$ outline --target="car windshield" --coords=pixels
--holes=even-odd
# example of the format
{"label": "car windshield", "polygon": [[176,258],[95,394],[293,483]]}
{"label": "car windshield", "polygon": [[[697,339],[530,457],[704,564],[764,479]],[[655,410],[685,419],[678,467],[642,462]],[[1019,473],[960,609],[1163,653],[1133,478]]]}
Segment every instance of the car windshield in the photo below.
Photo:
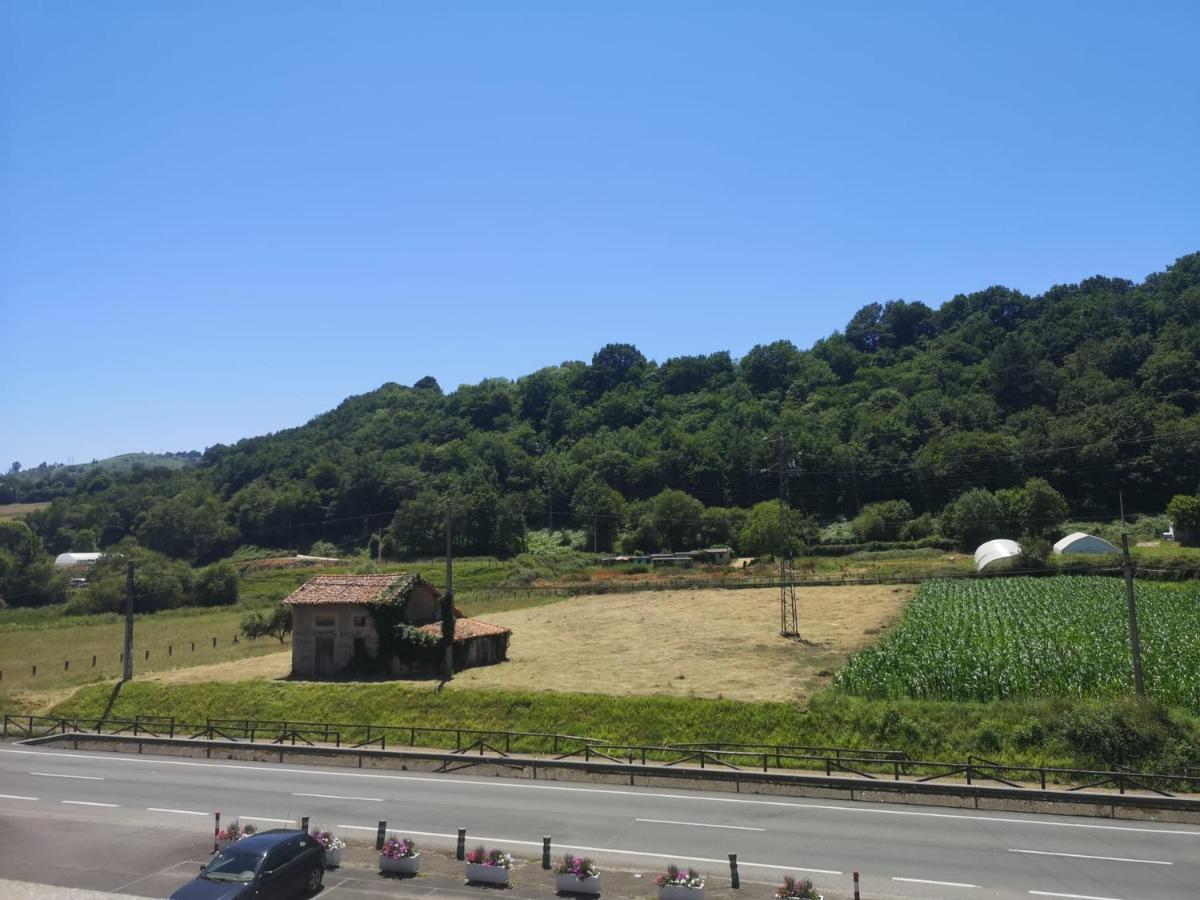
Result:
{"label": "car windshield", "polygon": [[222,882],[236,882],[247,883],[253,880],[256,872],[263,859],[262,855],[229,848],[220,852],[208,865],[200,876],[207,880]]}

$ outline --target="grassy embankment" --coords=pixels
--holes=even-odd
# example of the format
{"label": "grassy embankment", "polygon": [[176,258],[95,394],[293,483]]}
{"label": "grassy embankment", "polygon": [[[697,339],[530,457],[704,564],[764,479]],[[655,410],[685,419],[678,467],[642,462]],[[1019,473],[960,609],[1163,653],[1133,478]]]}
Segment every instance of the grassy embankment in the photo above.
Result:
{"label": "grassy embankment", "polygon": [[[111,706],[110,716],[169,715],[190,723],[212,718],[256,718],[563,733],[645,745],[694,742],[754,743],[899,749],[918,759],[962,759],[973,753],[1001,763],[1071,767],[1124,765],[1175,772],[1198,762],[1195,749],[1200,743],[1200,719],[1126,701],[1113,703],[1061,700],[1014,701],[983,704],[924,701],[877,701],[826,692],[815,697],[806,708],[791,704],[662,697],[610,697],[606,695],[467,690],[437,691],[435,684],[245,682],[217,684],[175,685],[136,683],[123,687]],[[55,707],[54,713],[95,717],[108,708],[113,690],[106,684],[81,688],[73,697]],[[453,746],[453,734],[441,741],[422,736],[425,745]]]}

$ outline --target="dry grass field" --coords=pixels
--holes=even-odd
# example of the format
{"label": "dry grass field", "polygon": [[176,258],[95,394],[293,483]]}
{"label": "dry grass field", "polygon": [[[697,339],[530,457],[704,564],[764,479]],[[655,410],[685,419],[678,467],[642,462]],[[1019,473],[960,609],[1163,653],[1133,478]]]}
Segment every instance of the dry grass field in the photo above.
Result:
{"label": "dry grass field", "polygon": [[[877,639],[877,635],[894,621],[913,589],[906,586],[809,587],[796,591],[802,642],[780,637],[777,589],[645,592],[580,597],[535,607],[487,615],[487,620],[513,629],[509,661],[501,665],[468,670],[456,675],[447,688],[489,688],[603,693],[617,695],[667,695],[752,700],[802,701],[822,686],[848,656]],[[151,679],[174,683],[283,678],[289,673],[290,653],[275,653],[233,663],[200,666],[147,675]],[[416,682],[434,688],[437,682]]]}
{"label": "dry grass field", "polygon": [[0,505],[0,520],[16,519],[28,513],[47,508],[50,502],[39,502],[37,503],[16,503]]}

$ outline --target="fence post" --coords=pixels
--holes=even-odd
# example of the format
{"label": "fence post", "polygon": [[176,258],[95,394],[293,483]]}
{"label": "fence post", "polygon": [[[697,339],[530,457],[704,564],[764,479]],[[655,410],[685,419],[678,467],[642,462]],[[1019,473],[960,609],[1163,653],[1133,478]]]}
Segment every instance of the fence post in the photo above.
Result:
{"label": "fence post", "polygon": [[465,858],[466,828],[457,828],[456,860],[463,861]]}
{"label": "fence post", "polygon": [[92,655],[92,667],[95,667],[97,659],[96,655]]}
{"label": "fence post", "polygon": [[219,848],[220,818],[221,813],[217,810],[214,814],[215,819],[213,853],[217,852]]}
{"label": "fence post", "polygon": [[69,671],[69,660],[64,660],[64,671]]}
{"label": "fence post", "polygon": [[731,887],[734,889],[740,889],[740,880],[737,862],[737,852],[728,854],[729,863],[731,875]]}
{"label": "fence post", "polygon": [[855,871],[853,874],[853,878],[854,900],[860,900],[859,872]]}
{"label": "fence post", "polygon": [[300,830],[307,832],[309,831],[310,816],[302,816],[301,821]]}
{"label": "fence post", "polygon": [[36,676],[37,672],[37,668],[36,664],[32,664],[32,677]]}
{"label": "fence post", "polygon": [[548,871],[551,867],[551,835],[543,835],[542,860],[542,868]]}
{"label": "fence post", "polygon": [[378,851],[382,850],[385,841],[387,820],[379,820],[376,839],[376,850]]}

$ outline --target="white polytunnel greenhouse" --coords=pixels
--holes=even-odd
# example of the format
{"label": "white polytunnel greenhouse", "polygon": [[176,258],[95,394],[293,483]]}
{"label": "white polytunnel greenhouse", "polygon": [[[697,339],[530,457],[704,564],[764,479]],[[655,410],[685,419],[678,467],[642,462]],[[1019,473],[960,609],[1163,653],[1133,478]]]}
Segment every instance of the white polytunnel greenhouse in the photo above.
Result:
{"label": "white polytunnel greenhouse", "polygon": [[1006,539],[995,539],[981,545],[975,550],[974,557],[977,571],[984,571],[985,569],[1002,567],[1000,564],[1007,560],[1011,563],[1024,552],[1017,542]]}
{"label": "white polytunnel greenhouse", "polygon": [[1114,554],[1120,552],[1117,547],[1108,541],[1096,536],[1082,532],[1075,532],[1061,539],[1055,543],[1053,549],[1056,554]]}

